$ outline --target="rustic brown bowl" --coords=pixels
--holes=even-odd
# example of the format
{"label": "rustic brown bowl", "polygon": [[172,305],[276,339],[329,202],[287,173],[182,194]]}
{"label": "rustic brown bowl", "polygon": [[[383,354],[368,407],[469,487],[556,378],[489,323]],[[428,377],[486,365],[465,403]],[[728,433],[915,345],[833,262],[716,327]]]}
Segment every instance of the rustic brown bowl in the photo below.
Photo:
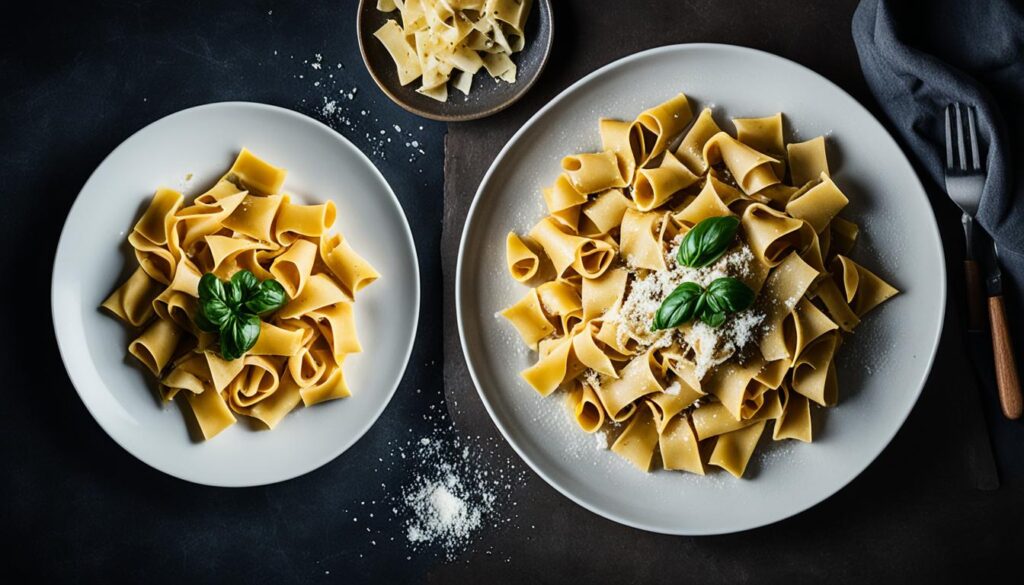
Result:
{"label": "rustic brown bowl", "polygon": [[396,13],[381,13],[376,8],[376,0],[360,0],[357,19],[357,35],[362,58],[371,76],[379,87],[392,101],[412,113],[427,118],[446,122],[467,121],[492,115],[506,108],[525,95],[538,79],[551,53],[553,37],[553,22],[551,0],[535,0],[525,28],[526,42],[524,50],[511,56],[518,67],[516,83],[494,82],[484,73],[476,74],[470,95],[466,96],[457,91],[450,91],[448,102],[439,102],[416,92],[419,80],[404,86],[400,85],[395,65],[389,53],[373,34],[386,20],[396,18]]}

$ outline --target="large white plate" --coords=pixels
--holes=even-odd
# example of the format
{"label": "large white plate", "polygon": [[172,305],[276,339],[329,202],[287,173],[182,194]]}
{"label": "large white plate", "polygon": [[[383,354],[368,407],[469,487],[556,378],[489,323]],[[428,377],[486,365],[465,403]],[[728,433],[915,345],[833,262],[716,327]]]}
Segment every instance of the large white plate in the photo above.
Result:
{"label": "large white plate", "polygon": [[[408,361],[417,325],[419,302],[418,265],[410,229],[397,199],[380,173],[358,149],[329,127],[296,112],[262,104],[230,102],[190,108],[156,121],[127,139],[103,161],[82,189],[67,218],[56,253],[52,286],[52,310],[59,349],[72,381],[90,413],[116,442],[147,464],[179,478],[210,485],[247,486],[278,482],[310,471],[340,455],[370,428],[393,396]],[[126,251],[125,237],[154,192],[160,185],[179,189],[188,172],[194,177],[184,189],[186,199],[205,190],[225,171],[243,146],[289,171],[284,189],[298,199],[310,203],[333,200],[339,209],[335,226],[379,271],[383,277],[361,293],[355,305],[356,324],[365,351],[347,358],[343,368],[353,396],[291,413],[272,431],[259,431],[242,420],[209,442],[191,441],[180,409],[173,405],[162,407],[148,388],[154,382],[126,353],[129,334],[122,324],[96,308],[126,276],[126,265],[136,262]]]}
{"label": "large white plate", "polygon": [[[827,498],[857,476],[887,445],[912,409],[928,374],[942,326],[945,291],[943,254],[934,217],[925,194],[909,162],[880,124],[854,99],[820,75],[778,56],[727,45],[697,44],[664,47],[640,53],[608,65],[582,79],[537,113],[503,149],[483,180],[472,205],[460,248],[456,292],[461,341],[474,382],[493,420],[516,451],[547,482],[580,505],[617,522],[647,530],[676,534],[711,534],[744,530],[787,518]],[[730,128],[729,117],[761,116],[783,111],[793,140],[828,135],[835,178],[852,201],[844,214],[862,224],[862,237],[853,256],[889,279],[905,292],[869,316],[841,349],[839,361],[840,404],[820,414],[814,444],[763,445],[748,469],[749,479],[737,480],[721,472],[705,477],[662,471],[643,475],[611,452],[595,448],[595,439],[578,430],[558,397],[541,398],[518,376],[536,357],[523,349],[514,330],[494,313],[521,297],[526,290],[512,281],[505,268],[504,239],[509,229],[523,233],[545,213],[540,190],[557,178],[562,155],[599,149],[598,117],[628,119],[682,91],[699,107],[713,105],[718,122]]]}

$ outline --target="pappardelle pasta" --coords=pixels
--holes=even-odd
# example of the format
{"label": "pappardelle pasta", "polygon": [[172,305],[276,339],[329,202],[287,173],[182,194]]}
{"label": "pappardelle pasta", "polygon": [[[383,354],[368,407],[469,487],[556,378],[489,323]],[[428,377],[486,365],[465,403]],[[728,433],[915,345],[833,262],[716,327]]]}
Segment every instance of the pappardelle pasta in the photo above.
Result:
{"label": "pappardelle pasta", "polygon": [[657,467],[703,474],[713,465],[741,478],[756,447],[771,422],[771,439],[812,441],[812,406],[831,407],[838,402],[835,356],[845,334],[852,333],[864,315],[899,291],[849,257],[858,236],[858,225],[838,215],[849,201],[830,175],[824,137],[785,144],[782,113],[760,118],[733,118],[734,134],[722,130],[707,107],[695,116],[683,93],[640,113],[634,121],[599,120],[602,151],[565,156],[561,163],[563,171],[543,194],[548,212],[527,234],[506,234],[507,266],[512,278],[530,287],[522,298],[501,312],[538,359],[520,375],[539,394],[565,393],[571,416],[584,432],[612,435],[611,450],[645,472]]}
{"label": "pappardelle pasta", "polygon": [[397,12],[401,22],[390,19],[373,34],[389,53],[396,65],[399,83],[404,86],[418,79],[422,82],[416,92],[444,103],[448,97],[448,83],[467,96],[471,90],[474,75],[483,68],[493,79],[514,83],[517,76],[517,67],[510,57],[525,47],[524,28],[534,0],[377,0],[377,10],[387,13]]}
{"label": "pappardelle pasta", "polygon": [[353,311],[356,293],[380,277],[373,267],[355,252],[341,234],[328,232],[337,217],[334,202],[312,205],[299,204],[281,190],[287,173],[243,149],[227,173],[210,189],[186,205],[182,193],[166,188],[159,189],[128,237],[139,266],[101,305],[137,333],[127,350],[158,379],[161,398],[167,402],[184,397],[178,402],[192,412],[203,439],[210,439],[237,421],[235,415],[249,416],[272,429],[293,409],[351,395],[341,368],[347,355],[362,351],[356,332]]}

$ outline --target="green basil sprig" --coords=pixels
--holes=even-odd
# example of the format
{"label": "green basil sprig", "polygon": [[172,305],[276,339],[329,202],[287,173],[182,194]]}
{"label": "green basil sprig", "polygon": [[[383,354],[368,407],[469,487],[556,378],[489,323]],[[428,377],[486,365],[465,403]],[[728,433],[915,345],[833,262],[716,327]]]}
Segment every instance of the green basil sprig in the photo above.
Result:
{"label": "green basil sprig", "polygon": [[223,359],[230,361],[239,358],[254,346],[260,334],[260,316],[280,309],[288,300],[285,290],[276,280],[270,279],[260,282],[249,270],[239,270],[225,283],[211,272],[202,276],[198,285],[199,303],[194,319],[198,328],[207,332],[219,333],[220,352]]}
{"label": "green basil sprig", "polygon": [[677,258],[682,265],[697,268],[704,267],[718,260],[725,252],[732,242],[739,225],[739,219],[734,216],[706,218],[698,223],[684,236],[679,248]]}
{"label": "green basil sprig", "polygon": [[652,331],[674,328],[691,321],[698,319],[715,329],[725,322],[727,315],[747,309],[752,305],[755,297],[753,290],[741,281],[731,277],[721,277],[710,283],[706,289],[693,282],[685,282],[681,284],[666,297],[655,314],[651,327]]}

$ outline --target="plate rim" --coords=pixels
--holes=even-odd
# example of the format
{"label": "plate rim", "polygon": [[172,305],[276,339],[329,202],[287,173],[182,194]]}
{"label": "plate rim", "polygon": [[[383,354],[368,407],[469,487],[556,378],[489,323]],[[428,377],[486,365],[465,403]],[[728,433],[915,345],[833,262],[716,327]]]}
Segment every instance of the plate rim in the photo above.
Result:
{"label": "plate rim", "polygon": [[[623,525],[650,532],[673,535],[698,536],[739,533],[774,524],[803,513],[840,492],[874,463],[904,426],[929,379],[945,325],[945,309],[947,305],[947,283],[946,258],[933,208],[918,174],[903,148],[881,122],[859,101],[827,77],[800,63],[773,53],[745,46],[721,43],[679,43],[643,50],[613,61],[589,73],[567,87],[530,117],[507,141],[486,171],[471,203],[460,239],[455,280],[456,312],[461,349],[474,386],[492,421],[505,440],[528,466],[550,486],[576,504],[593,513]],[[743,54],[752,54],[799,68],[835,89],[839,94],[848,98],[855,109],[859,109],[895,145],[918,188],[913,195],[924,200],[929,213],[925,215],[933,229],[934,243],[940,257],[938,301],[941,308],[929,356],[913,398],[899,417],[900,421],[886,437],[879,450],[857,471],[845,479],[831,492],[803,503],[795,511],[766,522],[757,521],[721,529],[697,530],[683,528],[672,529],[635,521],[614,510],[607,509],[580,498],[547,474],[525,454],[496,413],[481,385],[470,354],[463,313],[464,260],[468,234],[485,191],[488,187],[499,163],[525,132],[530,129],[549,111],[594,79],[636,61],[664,53],[693,51],[706,49]]]}
{"label": "plate rim", "polygon": [[[227,100],[191,106],[160,117],[133,132],[108,153],[90,174],[79,190],[64,219],[51,267],[50,297],[51,321],[61,361],[73,388],[92,418],[110,439],[138,461],[168,476],[194,484],[226,488],[242,488],[278,484],[311,473],[336,459],[357,443],[376,423],[389,405],[401,384],[408,366],[417,337],[421,306],[421,284],[418,254],[406,213],[392,187],[383,174],[364,153],[343,135],[324,123],[300,112],[276,105],[240,100]],[[134,451],[123,437],[118,436],[96,411],[79,386],[76,375],[68,365],[67,356],[71,350],[62,339],[57,320],[57,265],[68,242],[68,223],[81,202],[83,193],[90,187],[100,170],[120,151],[130,147],[133,141],[152,127],[169,119],[203,110],[232,109],[236,108],[252,110],[293,118],[297,123],[309,124],[318,131],[326,131],[328,135],[356,154],[356,158],[370,168],[386,189],[390,204],[401,219],[401,235],[412,254],[413,275],[414,316],[404,355],[401,360],[400,374],[377,409],[347,442],[342,443],[322,457],[269,481],[245,481],[237,482],[205,479],[172,472],[157,461],[147,460]]]}

